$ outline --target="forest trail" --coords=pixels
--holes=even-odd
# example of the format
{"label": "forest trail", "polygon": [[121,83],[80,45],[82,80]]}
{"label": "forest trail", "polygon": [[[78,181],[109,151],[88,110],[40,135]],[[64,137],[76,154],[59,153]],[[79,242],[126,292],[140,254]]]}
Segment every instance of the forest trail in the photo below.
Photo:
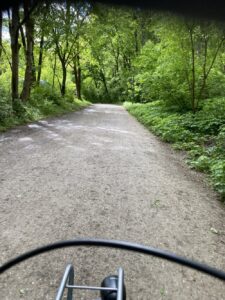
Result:
{"label": "forest trail", "polygon": [[[34,247],[58,240],[83,237],[93,237],[131,241],[169,250],[188,257],[196,259],[225,270],[225,206],[217,200],[217,195],[204,183],[204,176],[188,169],[183,160],[181,154],[171,150],[170,146],[161,142],[144,128],[120,106],[95,104],[83,110],[56,118],[45,120],[22,126],[0,135],[0,196],[1,200],[0,219],[1,238],[0,243],[0,262]],[[224,283],[193,271],[153,258],[106,249],[76,250],[69,249],[55,252],[51,256],[43,255],[39,261],[33,259],[0,279],[1,299],[52,299],[67,262],[73,262],[77,273],[76,277],[79,282],[97,284],[109,273],[113,273],[117,267],[122,266],[125,271],[129,299],[224,299],[225,291]]]}

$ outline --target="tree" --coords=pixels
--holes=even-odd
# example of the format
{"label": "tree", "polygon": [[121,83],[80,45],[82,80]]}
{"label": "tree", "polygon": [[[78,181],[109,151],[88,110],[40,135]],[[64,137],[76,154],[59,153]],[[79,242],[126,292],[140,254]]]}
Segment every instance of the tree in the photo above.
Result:
{"label": "tree", "polygon": [[11,46],[12,60],[11,65],[12,69],[11,88],[12,97],[13,103],[14,105],[15,100],[19,98],[18,84],[19,60],[19,43],[18,41],[19,33],[18,31],[20,23],[19,12],[19,5],[15,4],[12,9],[11,18],[10,17],[10,11],[8,11],[9,23],[9,29],[11,41]]}
{"label": "tree", "polygon": [[2,46],[3,48],[2,41],[2,30],[3,20],[2,11],[0,11],[0,58],[1,60],[2,52]]}
{"label": "tree", "polygon": [[34,22],[33,18],[31,14],[35,6],[35,4],[33,4],[31,0],[24,0],[24,15],[26,34],[26,41],[25,45],[26,49],[25,51],[26,65],[23,87],[20,98],[24,101],[28,100],[30,96],[31,87],[35,80],[35,76],[34,69],[35,71],[34,60],[33,50],[34,46]]}
{"label": "tree", "polygon": [[145,101],[149,98],[151,100],[161,99],[170,106],[175,106],[181,110],[191,109],[194,113],[199,107],[199,102],[206,97],[210,96],[207,91],[207,84],[211,73],[221,52],[224,42],[224,34],[222,28],[212,22],[200,20],[186,19],[174,16],[170,15],[163,15],[163,23],[160,15],[155,15],[154,26],[154,38],[151,42],[149,41],[144,45],[140,54],[136,62],[136,81],[141,94]]}
{"label": "tree", "polygon": [[60,88],[62,96],[64,96],[66,91],[67,68],[72,59],[76,64],[75,68],[79,67],[78,66],[78,61],[79,54],[74,53],[74,49],[78,49],[80,48],[75,46],[78,40],[80,27],[86,18],[87,14],[87,7],[82,3],[72,4],[69,0],[64,4],[51,5],[51,20],[53,25],[51,35],[52,33],[52,39],[55,46],[55,50],[58,57],[60,61],[62,69],[62,79]]}
{"label": "tree", "polygon": [[187,73],[187,80],[191,96],[191,101],[192,111],[195,112],[198,107],[199,102],[204,96],[207,84],[207,80],[214,65],[225,40],[225,36],[224,31],[218,32],[215,26],[207,22],[198,22],[198,23],[191,21],[185,23],[189,36],[190,49],[191,55],[190,53],[191,61],[190,65],[191,72],[186,71]]}

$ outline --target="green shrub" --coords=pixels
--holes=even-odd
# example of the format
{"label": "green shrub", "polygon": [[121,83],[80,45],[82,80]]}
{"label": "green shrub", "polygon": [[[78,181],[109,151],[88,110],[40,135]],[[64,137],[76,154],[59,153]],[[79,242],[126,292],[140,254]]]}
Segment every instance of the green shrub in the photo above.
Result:
{"label": "green shrub", "polygon": [[11,116],[13,111],[12,110],[12,103],[10,97],[10,96],[5,90],[1,89],[0,90],[0,122],[4,122],[3,121]]}
{"label": "green shrub", "polygon": [[209,157],[205,155],[200,155],[202,156],[198,156],[195,160],[191,160],[190,163],[190,165],[200,171],[204,171],[205,172],[209,171],[211,163],[211,161]]}
{"label": "green shrub", "polygon": [[74,98],[73,94],[70,90],[64,98],[58,93],[53,91],[49,85],[42,85],[33,89],[30,100],[24,103],[20,99],[16,100],[13,104],[13,110],[10,104],[10,96],[6,94],[0,98],[0,131],[6,130],[6,129],[17,125],[22,124],[36,120],[53,115],[58,115],[67,112],[73,111],[86,106],[90,103],[86,101],[80,101]]}
{"label": "green shrub", "polygon": [[187,151],[188,157],[187,161],[190,166],[200,171],[208,173],[215,189],[225,198],[225,98],[208,99],[201,103],[201,110],[200,110],[194,114],[189,112],[183,113],[176,113],[168,109],[164,101],[156,101],[145,104],[140,104],[125,103],[124,107],[144,125],[153,132],[167,142],[173,143],[175,149]]}
{"label": "green shrub", "polygon": [[224,160],[220,159],[222,160],[217,160],[213,163],[212,163],[210,168],[211,174],[211,178],[215,188],[222,196],[224,200],[225,198],[225,158]]}

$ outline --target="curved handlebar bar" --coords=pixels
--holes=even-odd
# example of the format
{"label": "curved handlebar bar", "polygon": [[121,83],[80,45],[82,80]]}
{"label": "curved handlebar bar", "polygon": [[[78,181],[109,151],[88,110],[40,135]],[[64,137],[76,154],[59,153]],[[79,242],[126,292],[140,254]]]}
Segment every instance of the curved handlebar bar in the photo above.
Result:
{"label": "curved handlebar bar", "polygon": [[115,240],[93,239],[78,239],[76,240],[71,240],[61,241],[51,244],[46,245],[35,249],[25,253],[10,260],[1,266],[0,267],[0,274],[4,272],[17,264],[40,254],[58,249],[70,247],[86,246],[91,247],[89,246],[100,247],[113,248],[130,251],[136,252],[157,257],[182,265],[186,266],[225,281],[225,272],[198,262],[182,257],[170,252],[164,250],[146,246],[139,244],[122,241]]}

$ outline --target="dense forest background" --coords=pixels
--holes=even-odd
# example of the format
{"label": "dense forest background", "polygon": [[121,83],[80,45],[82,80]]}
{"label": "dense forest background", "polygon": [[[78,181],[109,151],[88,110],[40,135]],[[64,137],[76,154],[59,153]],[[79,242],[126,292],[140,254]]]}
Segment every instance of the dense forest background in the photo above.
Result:
{"label": "dense forest background", "polygon": [[94,5],[88,2],[41,3],[30,0],[24,0],[22,4],[0,13],[0,131],[12,126],[51,115],[74,110],[91,102],[114,103],[123,103],[129,112],[156,134],[166,141],[173,143],[175,148],[187,151],[189,155],[188,161],[190,166],[209,173],[215,189],[225,196],[225,42],[225,25],[211,20],[189,18],[163,13],[138,9],[111,7],[98,4]]}

